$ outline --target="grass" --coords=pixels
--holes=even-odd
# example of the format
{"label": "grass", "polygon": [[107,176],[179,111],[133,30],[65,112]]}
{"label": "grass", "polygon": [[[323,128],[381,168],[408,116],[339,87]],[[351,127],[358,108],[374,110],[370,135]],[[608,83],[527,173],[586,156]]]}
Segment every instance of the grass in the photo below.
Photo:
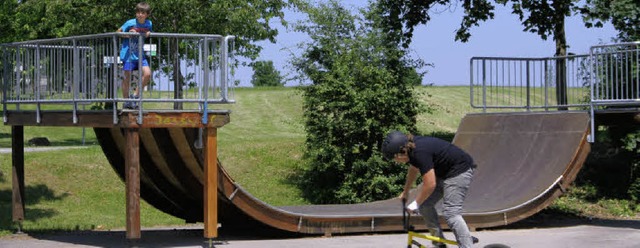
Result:
{"label": "grass", "polygon": [[[125,224],[125,199],[124,184],[112,169],[99,146],[91,129],[86,129],[84,139],[82,128],[38,127],[25,127],[25,141],[35,137],[47,137],[54,146],[78,146],[84,143],[87,148],[25,153],[26,217],[23,227],[26,232],[65,230],[106,230],[123,228]],[[218,130],[219,156],[225,168],[237,182],[249,192],[267,203],[278,206],[307,204],[299,189],[287,178],[301,166],[305,135],[302,120],[302,99],[299,91],[294,88],[240,88],[235,90],[236,104],[218,106],[232,111],[230,123]],[[469,107],[469,87],[420,87],[420,99],[432,108],[432,112],[421,114],[418,118],[418,128],[421,133],[452,137],[464,115],[471,112],[479,112]],[[0,153],[0,236],[12,233],[16,229],[11,220],[11,155]],[[614,202],[589,203],[579,198],[562,197],[554,207],[569,213],[576,212],[585,215],[594,214],[613,207],[624,214],[630,211]],[[143,202],[141,210],[142,225],[146,227],[184,224],[183,220],[165,214]],[[11,127],[0,125],[0,148],[9,148],[11,143]],[[599,206],[598,210],[587,209],[584,205]]]}

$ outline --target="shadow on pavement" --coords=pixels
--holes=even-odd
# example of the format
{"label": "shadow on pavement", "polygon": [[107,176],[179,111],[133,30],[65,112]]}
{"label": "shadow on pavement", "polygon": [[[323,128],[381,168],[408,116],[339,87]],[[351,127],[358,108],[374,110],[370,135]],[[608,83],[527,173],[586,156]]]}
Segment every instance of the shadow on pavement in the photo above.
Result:
{"label": "shadow on pavement", "polygon": [[[209,241],[203,237],[203,231],[202,227],[178,227],[176,228],[150,229],[142,231],[140,240],[126,240],[126,231],[66,231],[29,234],[29,237],[40,240],[51,241],[84,246],[109,247],[193,247],[195,246],[208,247]],[[232,230],[224,232],[221,231],[218,238],[213,239],[214,245],[223,245],[233,241],[281,239],[292,239],[304,237],[316,237],[318,236],[293,234],[279,231],[267,230],[258,230],[252,229],[243,231],[237,230]]]}

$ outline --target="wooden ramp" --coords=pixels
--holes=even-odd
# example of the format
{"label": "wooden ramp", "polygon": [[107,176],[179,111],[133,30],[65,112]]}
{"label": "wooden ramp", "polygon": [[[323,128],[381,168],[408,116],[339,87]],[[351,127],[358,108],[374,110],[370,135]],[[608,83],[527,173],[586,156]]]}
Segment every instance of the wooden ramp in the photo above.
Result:
{"label": "wooden ramp", "polygon": [[[530,216],[551,204],[571,184],[586,158],[590,148],[586,141],[589,128],[589,115],[583,112],[562,112],[554,113],[543,112],[520,114],[469,114],[461,122],[454,143],[466,150],[475,158],[478,168],[465,204],[465,218],[471,228],[506,225]],[[332,205],[316,205],[281,207],[272,206],[252,196],[234,181],[219,163],[219,191],[218,204],[219,220],[223,229],[241,227],[269,228],[297,233],[320,234],[400,231],[402,227],[401,203],[398,198],[362,204]],[[141,196],[149,203],[160,210],[190,222],[199,222],[203,220],[203,160],[202,150],[198,148],[198,128],[142,128],[140,133]],[[96,136],[115,171],[124,179],[124,158],[125,140],[121,128],[95,128]],[[420,216],[413,216],[412,222],[419,228],[424,228]]]}

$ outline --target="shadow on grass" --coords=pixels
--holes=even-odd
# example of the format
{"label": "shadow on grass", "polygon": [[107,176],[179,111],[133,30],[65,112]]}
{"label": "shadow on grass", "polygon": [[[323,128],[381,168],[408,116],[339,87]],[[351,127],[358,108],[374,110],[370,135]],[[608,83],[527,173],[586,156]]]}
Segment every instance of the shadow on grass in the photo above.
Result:
{"label": "shadow on grass", "polygon": [[[27,185],[25,188],[25,218],[31,221],[36,221],[39,219],[48,218],[56,215],[56,211],[52,209],[47,209],[28,207],[44,201],[58,201],[66,198],[68,194],[64,194],[56,195],[48,186],[41,184],[36,185]],[[14,225],[12,219],[12,189],[0,190],[0,216],[0,230],[5,230],[14,231]]]}
{"label": "shadow on grass", "polygon": [[[98,144],[98,142],[95,138],[85,139],[84,144],[81,138],[79,139],[71,139],[57,140],[51,141],[49,147],[62,146],[80,146],[87,145]],[[29,146],[25,142],[25,147]]]}
{"label": "shadow on grass", "polygon": [[[59,145],[63,146],[66,145],[83,145],[83,141],[82,138],[78,138],[80,139],[66,139],[61,142],[54,142],[54,144],[60,143]],[[98,142],[96,138],[92,137],[93,138],[85,138],[84,143],[86,145],[94,144],[98,144]],[[86,132],[93,132],[93,130],[89,130]]]}

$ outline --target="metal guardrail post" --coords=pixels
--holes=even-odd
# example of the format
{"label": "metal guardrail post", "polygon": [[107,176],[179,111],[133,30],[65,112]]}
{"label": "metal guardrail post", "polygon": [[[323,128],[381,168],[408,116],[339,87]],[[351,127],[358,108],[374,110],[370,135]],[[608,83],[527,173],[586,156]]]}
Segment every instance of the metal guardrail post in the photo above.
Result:
{"label": "metal guardrail post", "polygon": [[78,121],[77,116],[77,101],[79,93],[80,73],[80,66],[79,51],[77,45],[77,40],[73,38],[73,80],[72,84],[73,94],[73,121],[74,125]]}
{"label": "metal guardrail post", "polygon": [[595,59],[594,60],[593,46],[592,48],[591,46],[589,55],[591,59],[589,63],[590,65],[591,70],[589,70],[589,75],[590,75],[589,79],[590,83],[589,82],[590,94],[589,110],[590,116],[590,132],[587,138],[588,142],[593,143],[595,140],[594,135],[595,137],[595,124],[594,117],[595,119],[594,110],[594,87],[596,79],[595,78],[596,70],[598,70]]}
{"label": "metal guardrail post", "polygon": [[209,79],[210,67],[209,58],[210,40],[206,38],[204,40],[204,51],[202,56],[204,57],[204,64],[203,62],[204,72],[203,80],[204,88],[204,98],[202,102],[202,120],[201,120],[204,125],[208,125],[208,111],[209,89],[209,83],[210,85]]}
{"label": "metal guardrail post", "polygon": [[7,48],[4,46],[2,46],[3,72],[3,80],[1,85],[2,89],[2,94],[3,116],[3,123],[7,123],[7,115],[6,117],[7,106],[6,102],[7,96],[6,92],[8,91],[9,73],[10,69],[8,61]]}
{"label": "metal guardrail post", "polygon": [[112,39],[112,45],[113,53],[112,68],[113,66],[112,73],[113,76],[112,79],[110,83],[112,88],[112,104],[113,124],[117,124],[118,122],[117,107],[118,102],[114,99],[118,99],[117,74],[117,69],[118,61],[119,57],[117,44],[118,40],[117,34],[113,34]]}
{"label": "metal guardrail post", "polygon": [[36,51],[34,64],[35,68],[35,79],[32,80],[32,84],[34,85],[35,90],[34,94],[36,103],[36,123],[41,123],[41,113],[40,96],[39,92],[40,76],[40,45],[39,43],[36,47]]}
{"label": "metal guardrail post", "polygon": [[483,79],[482,77],[483,95],[482,93],[483,99],[483,112],[486,112],[487,108],[486,97],[486,60],[484,59],[482,59],[482,67],[483,71],[482,73]]}
{"label": "metal guardrail post", "polygon": [[220,76],[221,76],[220,80],[221,94],[223,101],[228,101],[228,86],[227,82],[228,76],[228,43],[230,39],[230,36],[226,36],[223,41],[222,44],[220,60],[221,70]]}
{"label": "metal guardrail post", "polygon": [[529,111],[530,111],[530,89],[530,62],[528,59],[526,62],[526,110]]}
{"label": "metal guardrail post", "polygon": [[470,62],[470,105],[473,106],[474,106],[474,73],[473,75],[474,69],[474,60],[475,59],[471,58],[469,64]]}
{"label": "metal guardrail post", "polygon": [[[144,89],[143,86],[143,69],[142,62],[145,56],[143,46],[144,48],[144,34],[138,34],[138,61],[138,81],[136,86],[138,90],[138,100],[137,98],[138,113],[137,124],[143,124],[143,114],[142,97]],[[130,90],[131,88],[131,81],[129,81]]]}

